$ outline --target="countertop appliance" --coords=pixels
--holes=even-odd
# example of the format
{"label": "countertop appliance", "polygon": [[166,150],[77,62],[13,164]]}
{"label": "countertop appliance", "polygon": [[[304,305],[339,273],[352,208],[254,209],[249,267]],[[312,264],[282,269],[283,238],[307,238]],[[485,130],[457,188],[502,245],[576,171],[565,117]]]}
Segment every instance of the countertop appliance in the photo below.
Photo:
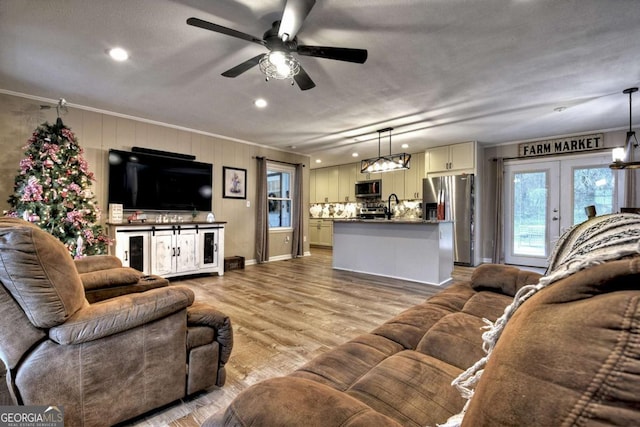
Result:
{"label": "countertop appliance", "polygon": [[457,175],[429,178],[423,179],[423,220],[449,220],[453,221],[454,247],[454,263],[460,265],[474,265],[474,239],[475,199],[474,174]]}
{"label": "countertop appliance", "polygon": [[360,181],[355,183],[355,197],[360,199],[364,198],[371,199],[380,199],[382,194],[381,189],[381,184],[382,182],[379,178],[378,180]]}

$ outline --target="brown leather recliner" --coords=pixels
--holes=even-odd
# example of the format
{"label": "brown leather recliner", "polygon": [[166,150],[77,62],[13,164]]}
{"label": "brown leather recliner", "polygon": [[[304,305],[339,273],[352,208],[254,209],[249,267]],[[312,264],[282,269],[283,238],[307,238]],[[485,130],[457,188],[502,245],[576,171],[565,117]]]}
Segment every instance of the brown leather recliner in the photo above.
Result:
{"label": "brown leather recliner", "polygon": [[53,236],[22,220],[0,217],[0,351],[0,355],[7,369],[7,384],[14,403],[24,405],[56,405],[64,407],[65,425],[101,426],[115,424],[214,385],[222,386],[225,381],[225,364],[228,360],[233,343],[232,330],[228,317],[206,304],[194,303],[194,293],[184,286],[170,286],[120,296],[92,304],[87,301],[79,274],[64,245]]}

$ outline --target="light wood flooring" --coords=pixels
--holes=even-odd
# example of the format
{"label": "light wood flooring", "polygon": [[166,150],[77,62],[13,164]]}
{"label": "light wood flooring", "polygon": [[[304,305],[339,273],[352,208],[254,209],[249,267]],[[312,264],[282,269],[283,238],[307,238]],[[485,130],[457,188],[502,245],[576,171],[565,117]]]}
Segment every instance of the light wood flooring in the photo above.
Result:
{"label": "light wood flooring", "polygon": [[[188,427],[199,426],[207,417],[224,409],[237,394],[249,386],[264,379],[288,374],[316,356],[335,346],[371,330],[401,311],[422,301],[442,288],[417,283],[335,270],[331,268],[332,253],[330,249],[311,248],[311,256],[296,259],[249,266],[242,270],[228,271],[223,277],[211,276],[172,281],[172,284],[186,285],[194,291],[197,299],[211,304],[231,318],[234,331],[234,346],[227,368],[227,382],[222,388],[214,387],[206,391],[174,403],[124,425],[144,427],[159,426]],[[453,280],[467,280],[473,268],[455,267]]]}

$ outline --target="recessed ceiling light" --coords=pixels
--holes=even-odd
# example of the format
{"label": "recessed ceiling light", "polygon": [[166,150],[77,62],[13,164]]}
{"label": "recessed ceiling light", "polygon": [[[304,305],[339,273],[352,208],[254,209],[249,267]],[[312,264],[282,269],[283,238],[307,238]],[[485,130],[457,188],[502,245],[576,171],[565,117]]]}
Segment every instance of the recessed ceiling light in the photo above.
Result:
{"label": "recessed ceiling light", "polygon": [[410,146],[406,143],[405,143],[401,145],[401,148],[405,149],[409,147]]}
{"label": "recessed ceiling light", "polygon": [[118,47],[116,47],[109,50],[108,53],[112,59],[116,60],[117,61],[124,61],[128,59],[129,55],[127,51],[122,48]]}
{"label": "recessed ceiling light", "polygon": [[265,108],[268,104],[266,100],[262,98],[261,98],[254,100],[254,105],[258,108]]}
{"label": "recessed ceiling light", "polygon": [[352,157],[358,157],[358,153],[357,152],[353,152],[355,153],[352,153]]}
{"label": "recessed ceiling light", "polygon": [[316,159],[315,162],[318,163],[318,164],[322,162],[321,159]]}

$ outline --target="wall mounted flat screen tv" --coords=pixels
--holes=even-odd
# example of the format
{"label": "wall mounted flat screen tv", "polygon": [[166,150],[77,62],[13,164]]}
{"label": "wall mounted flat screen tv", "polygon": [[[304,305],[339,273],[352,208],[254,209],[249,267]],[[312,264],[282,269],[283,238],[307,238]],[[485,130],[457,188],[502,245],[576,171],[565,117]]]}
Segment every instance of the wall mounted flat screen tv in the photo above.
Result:
{"label": "wall mounted flat screen tv", "polygon": [[116,150],[109,150],[109,175],[108,202],[122,204],[125,210],[156,210],[211,211],[212,203],[212,183],[213,173],[211,164],[176,158],[151,154]]}

